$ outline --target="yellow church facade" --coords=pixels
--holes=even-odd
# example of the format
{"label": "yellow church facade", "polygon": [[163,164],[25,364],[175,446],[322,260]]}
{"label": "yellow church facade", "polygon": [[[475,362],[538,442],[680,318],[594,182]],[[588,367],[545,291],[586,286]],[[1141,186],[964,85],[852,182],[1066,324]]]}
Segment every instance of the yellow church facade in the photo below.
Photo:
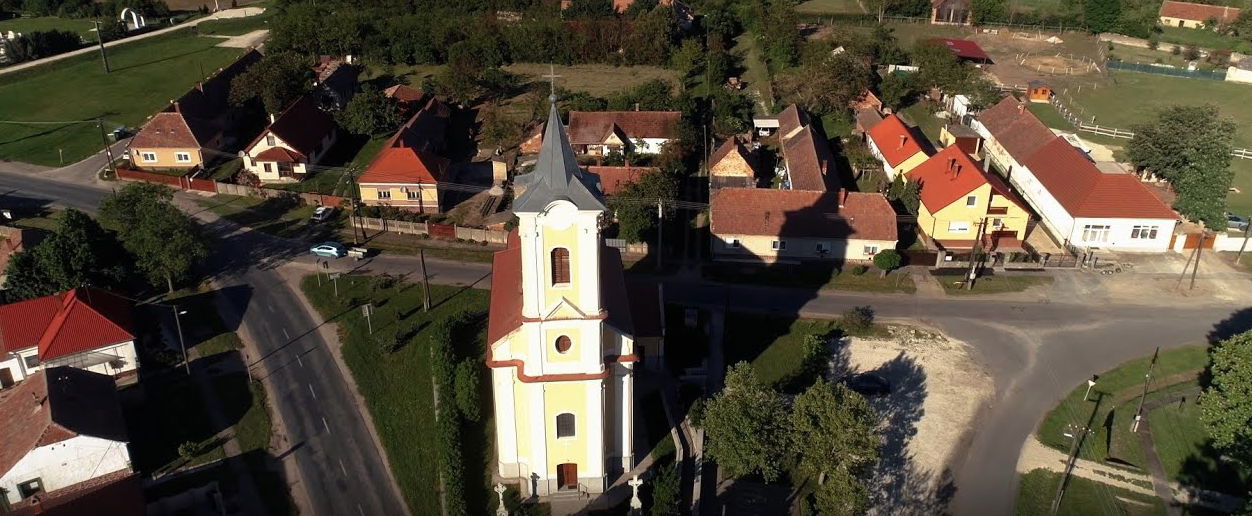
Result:
{"label": "yellow church facade", "polygon": [[604,247],[599,228],[605,209],[596,177],[579,168],[553,105],[535,171],[517,179],[520,192],[513,206],[519,224],[506,249],[494,255],[487,361],[492,377],[498,471],[501,477],[518,479],[524,493],[545,496],[564,491],[603,493],[616,475],[633,468],[633,371],[637,359],[621,261],[616,249]]}

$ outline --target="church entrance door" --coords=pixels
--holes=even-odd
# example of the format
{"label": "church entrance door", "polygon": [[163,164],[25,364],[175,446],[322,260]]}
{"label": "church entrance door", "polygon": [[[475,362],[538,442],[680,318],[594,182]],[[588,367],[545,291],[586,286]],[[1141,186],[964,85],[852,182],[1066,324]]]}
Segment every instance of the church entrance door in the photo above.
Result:
{"label": "church entrance door", "polygon": [[558,465],[557,473],[558,489],[576,489],[578,486],[577,463],[564,463]]}

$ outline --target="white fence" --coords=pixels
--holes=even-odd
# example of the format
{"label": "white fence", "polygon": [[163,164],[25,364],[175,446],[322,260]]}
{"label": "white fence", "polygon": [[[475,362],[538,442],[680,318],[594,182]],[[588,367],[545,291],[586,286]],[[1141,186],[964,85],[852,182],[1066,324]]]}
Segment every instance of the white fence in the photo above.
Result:
{"label": "white fence", "polygon": [[[1132,131],[1086,123],[1077,116],[1062,102],[1059,96],[1053,96],[1051,103],[1062,116],[1073,125],[1077,131],[1083,132],[1087,132],[1110,137],[1124,139],[1131,139],[1136,134]],[[1232,149],[1231,156],[1236,158],[1252,160],[1252,150],[1239,148],[1241,149]]]}
{"label": "white fence", "polygon": [[619,249],[623,254],[632,255],[645,255],[649,253],[650,249],[649,244],[645,242],[631,243],[623,239],[604,239],[605,245],[611,247]]}

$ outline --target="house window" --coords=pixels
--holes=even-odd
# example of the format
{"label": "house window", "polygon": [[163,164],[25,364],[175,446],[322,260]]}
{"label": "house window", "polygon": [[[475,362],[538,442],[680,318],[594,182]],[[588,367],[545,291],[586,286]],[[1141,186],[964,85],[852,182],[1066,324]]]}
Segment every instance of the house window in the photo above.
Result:
{"label": "house window", "polygon": [[951,221],[948,225],[948,233],[965,233],[969,232],[970,228],[970,221]]}
{"label": "house window", "polygon": [[175,155],[176,161],[182,163],[186,163],[191,161],[191,157],[189,153],[185,152],[176,152]]}
{"label": "house window", "polygon": [[568,336],[562,335],[557,338],[555,342],[555,347],[557,351],[562,354],[566,353],[571,349],[572,345],[572,340]]}
{"label": "house window", "polygon": [[141,157],[142,161],[147,162],[157,162],[157,157],[154,152],[141,152]]}
{"label": "house window", "polygon": [[391,193],[390,189],[382,188],[377,190],[377,199],[391,199]]}
{"label": "house window", "polygon": [[38,355],[33,355],[24,357],[24,361],[27,368],[34,368],[40,366],[41,362]]}
{"label": "house window", "polygon": [[863,247],[863,254],[866,256],[873,256],[877,254],[878,250],[878,246],[872,245],[867,245]]}
{"label": "house window", "polygon": [[266,142],[268,146],[276,146],[276,139],[272,134],[266,136]]}
{"label": "house window", "polygon": [[562,438],[575,437],[575,416],[571,413],[563,413],[556,416],[556,428],[557,438]]}
{"label": "house window", "polygon": [[727,247],[735,249],[741,248],[741,244],[739,239],[732,239],[727,243]]}
{"label": "house window", "polygon": [[551,272],[553,285],[569,284],[570,280],[570,276],[569,253],[568,249],[562,248],[554,248],[551,252]]}
{"label": "house window", "polygon": [[1091,242],[1100,243],[1107,242],[1110,230],[1110,226],[1106,225],[1085,225],[1083,229],[1082,240],[1085,242]]}
{"label": "house window", "polygon": [[1132,228],[1131,237],[1133,239],[1156,239],[1158,234],[1159,227],[1154,225],[1153,226],[1137,225]]}
{"label": "house window", "polygon": [[406,187],[405,191],[407,199],[412,200],[417,200],[420,195],[420,189],[407,189]]}
{"label": "house window", "polygon": [[44,489],[40,478],[36,478],[17,484],[20,499],[25,499],[44,492]]}
{"label": "house window", "polygon": [[268,173],[272,173],[273,169],[272,168],[272,164],[270,163],[262,163],[264,172]]}
{"label": "house window", "polygon": [[992,226],[996,228],[999,228],[1003,226],[1003,219],[999,218],[993,218],[992,221]]}
{"label": "house window", "polygon": [[781,240],[777,240],[772,242],[772,249],[778,251],[786,250],[786,241]]}
{"label": "house window", "polygon": [[977,196],[967,196],[966,201],[966,206],[969,207],[973,207],[977,205]]}

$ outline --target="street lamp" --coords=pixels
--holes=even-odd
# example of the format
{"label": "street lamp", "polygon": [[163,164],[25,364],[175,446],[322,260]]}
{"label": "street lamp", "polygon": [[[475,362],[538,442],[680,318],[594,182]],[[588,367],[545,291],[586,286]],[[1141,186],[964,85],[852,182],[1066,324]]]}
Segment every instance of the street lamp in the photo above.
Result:
{"label": "street lamp", "polygon": [[1087,380],[1087,387],[1086,391],[1084,395],[1084,401],[1088,401],[1089,395],[1092,389],[1096,383],[1098,376],[1093,375],[1093,377]]}
{"label": "street lamp", "polygon": [[188,376],[190,376],[189,362],[183,334],[181,327],[180,316],[189,313],[185,310],[179,310],[177,305],[171,305],[175,315],[176,326],[178,334],[180,346],[182,352],[185,371]]}

